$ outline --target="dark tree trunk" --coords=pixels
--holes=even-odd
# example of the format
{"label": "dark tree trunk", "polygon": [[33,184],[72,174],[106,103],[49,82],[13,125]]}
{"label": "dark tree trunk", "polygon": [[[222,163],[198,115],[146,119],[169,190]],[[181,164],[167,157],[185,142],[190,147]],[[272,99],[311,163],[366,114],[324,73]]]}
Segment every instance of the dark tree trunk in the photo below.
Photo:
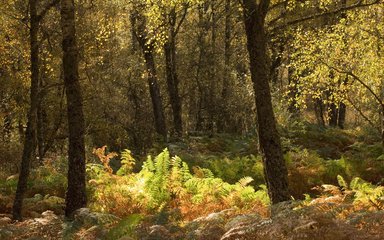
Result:
{"label": "dark tree trunk", "polygon": [[[44,126],[44,119],[46,114],[43,107],[43,98],[40,94],[37,110],[37,144],[39,160],[40,164],[42,164],[44,159],[45,151],[44,147],[45,143],[44,144],[45,139],[44,135],[45,131]],[[40,78],[39,85],[39,89],[41,89],[43,87],[41,81],[43,80],[41,79]]]}
{"label": "dark tree trunk", "polygon": [[329,126],[333,127],[337,127],[338,117],[338,111],[337,107],[335,103],[330,103],[328,111],[329,125]]}
{"label": "dark tree trunk", "polygon": [[218,131],[223,132],[227,129],[226,124],[227,126],[229,116],[228,111],[228,104],[230,80],[230,71],[231,49],[231,37],[232,33],[231,22],[231,0],[225,0],[225,27],[224,50],[224,70],[223,83],[221,95],[221,104],[220,102],[221,109],[221,113],[222,117],[219,117],[218,122]]}
{"label": "dark tree trunk", "polygon": [[384,147],[384,106],[382,102],[381,104],[380,119],[380,123],[381,127],[380,125],[381,135],[382,144]]}
{"label": "dark tree trunk", "polygon": [[339,106],[338,119],[338,126],[340,129],[344,129],[345,125],[346,113],[346,104],[345,106],[344,102],[340,102]]}
{"label": "dark tree trunk", "polygon": [[18,184],[13,206],[13,220],[22,220],[22,210],[23,200],[27,187],[27,183],[30,171],[30,164],[35,152],[36,146],[36,132],[37,110],[39,99],[39,86],[38,88],[39,80],[39,52],[38,37],[39,21],[37,13],[37,0],[29,0],[30,16],[30,47],[31,75],[30,103],[30,107],[28,115],[27,126],[24,139],[24,145]]}
{"label": "dark tree trunk", "polygon": [[323,99],[316,99],[314,103],[314,107],[315,115],[317,120],[317,124],[322,126],[325,127],[324,112],[324,104],[322,100]]}
{"label": "dark tree trunk", "polygon": [[204,17],[208,8],[206,3],[199,6],[198,13],[198,17],[199,21],[198,23],[199,29],[197,41],[198,45],[197,45],[199,53],[198,55],[198,59],[196,73],[196,82],[197,98],[195,120],[196,125],[194,131],[201,131],[205,130],[204,127],[204,118],[205,120],[204,114],[206,110],[207,94],[207,88],[203,81],[203,77],[205,70],[205,68],[208,64],[205,62],[207,58],[206,55],[208,51],[207,50],[206,44],[203,38],[208,35],[208,29],[206,21]]}
{"label": "dark tree trunk", "polygon": [[162,100],[160,92],[160,88],[158,82],[158,77],[153,52],[154,48],[153,43],[148,42],[146,30],[145,18],[138,13],[139,12],[134,12],[131,16],[131,22],[134,35],[139,43],[142,50],[146,66],[146,70],[148,77],[148,83],[153,109],[155,124],[156,132],[163,137],[165,141],[167,138],[167,132],[164,112]]}
{"label": "dark tree trunk", "polygon": [[174,8],[169,15],[170,20],[169,22],[170,24],[169,37],[164,46],[165,59],[166,71],[166,76],[168,91],[172,109],[175,134],[177,137],[181,137],[183,132],[182,121],[182,110],[181,99],[179,93],[179,80],[177,75],[176,62],[176,42],[175,38],[176,32],[175,33],[176,18],[176,14]]}
{"label": "dark tree trunk", "polygon": [[152,51],[147,51],[143,49],[144,53],[144,57],[146,62],[146,66],[148,77],[148,82],[153,109],[155,121],[156,132],[162,136],[165,141],[167,137],[167,132],[163,107],[162,101],[160,93],[160,89],[158,84],[158,80],[154,58]]}
{"label": "dark tree trunk", "polygon": [[61,22],[63,41],[62,40],[63,58],[63,64],[64,82],[66,90],[67,102],[67,111],[69,135],[69,140],[68,159],[69,163],[68,168],[68,187],[66,195],[66,201],[65,216],[70,217],[75,210],[86,206],[85,161],[85,150],[84,137],[85,131],[83,111],[83,102],[82,98],[78,72],[78,51],[76,43],[75,18],[75,11],[74,0],[61,0]]}
{"label": "dark tree trunk", "polygon": [[210,5],[211,5],[211,22],[210,27],[211,25],[211,51],[209,63],[210,63],[208,78],[209,76],[208,102],[207,101],[208,114],[208,120],[207,129],[212,136],[215,133],[216,111],[217,104],[215,100],[217,85],[217,77],[216,64],[217,66],[216,57],[216,46],[217,32],[216,34],[217,29],[216,5],[215,1],[212,1]]}
{"label": "dark tree trunk", "polygon": [[259,140],[260,146],[263,156],[265,178],[267,185],[269,195],[272,205],[290,199],[288,188],[288,174],[281,147],[280,137],[276,127],[276,123],[271,100],[271,96],[269,83],[269,74],[267,50],[267,38],[265,32],[265,19],[269,5],[269,0],[260,0],[258,4],[253,0],[243,0],[244,21],[247,40],[247,44],[250,60],[251,80],[252,78],[255,94]]}

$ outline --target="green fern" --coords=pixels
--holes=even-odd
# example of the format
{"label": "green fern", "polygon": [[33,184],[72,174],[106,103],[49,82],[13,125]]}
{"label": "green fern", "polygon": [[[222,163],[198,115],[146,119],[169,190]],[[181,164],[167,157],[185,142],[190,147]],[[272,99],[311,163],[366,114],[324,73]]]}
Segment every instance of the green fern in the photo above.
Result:
{"label": "green fern", "polygon": [[240,179],[237,183],[239,185],[244,188],[253,181],[253,178],[251,177],[244,177]]}
{"label": "green fern", "polygon": [[112,240],[119,239],[125,236],[130,236],[131,238],[134,234],[134,231],[137,225],[142,221],[143,217],[142,215],[138,214],[132,214],[118,223],[118,225],[117,225],[110,230],[106,236],[105,240]]}
{"label": "green fern", "polygon": [[339,185],[343,190],[347,190],[348,189],[348,185],[347,183],[341,175],[337,175],[337,180]]}
{"label": "green fern", "polygon": [[132,172],[132,170],[135,164],[135,159],[132,157],[131,152],[130,150],[126,149],[125,150],[121,152],[121,163],[122,165],[116,174],[119,176],[122,176],[127,175]]}

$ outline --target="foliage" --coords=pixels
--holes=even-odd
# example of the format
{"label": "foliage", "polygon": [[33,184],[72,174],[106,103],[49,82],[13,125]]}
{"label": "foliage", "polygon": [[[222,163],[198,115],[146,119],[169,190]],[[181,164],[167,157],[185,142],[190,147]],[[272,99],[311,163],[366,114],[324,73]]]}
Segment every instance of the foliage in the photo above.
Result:
{"label": "foliage", "polygon": [[[106,154],[105,153],[106,147],[108,146],[104,146],[100,148],[98,148],[93,150],[93,154],[95,154],[99,159],[102,163],[104,167],[107,172],[112,173],[113,171],[109,164],[111,159],[112,158],[116,156],[117,156],[117,154],[113,152]],[[127,155],[125,152],[124,156],[126,157]]]}
{"label": "foliage", "polygon": [[298,92],[296,102],[298,106],[306,107],[309,103],[308,99],[321,100],[326,104],[343,102],[356,111],[355,114],[359,115],[368,124],[376,128],[380,127],[379,117],[382,113],[383,101],[381,91],[383,68],[383,39],[382,30],[383,15],[378,13],[382,11],[382,4],[365,8],[360,11],[350,11],[341,16],[334,15],[331,19],[325,19],[322,26],[310,29],[304,28],[299,28],[294,32],[295,38],[291,45],[295,50],[292,55],[291,66],[298,81],[294,84]]}
{"label": "foliage", "polygon": [[261,156],[248,155],[250,156],[238,157],[231,159],[225,157],[222,159],[218,159],[208,160],[206,166],[218,177],[230,183],[234,183],[238,180],[239,176],[251,176],[254,180],[252,184],[253,186],[257,186],[264,183],[264,177],[262,161]]}
{"label": "foliage", "polygon": [[[49,160],[46,160],[43,165],[31,171],[30,177],[28,180],[28,186],[26,194],[26,197],[33,197],[36,193],[44,196],[48,195],[61,197],[64,198],[67,184],[66,176],[64,172],[60,169],[59,164],[54,163]],[[0,182],[0,192],[7,195],[11,195],[15,193],[17,185],[18,179],[18,175],[12,175]]]}
{"label": "foliage", "polygon": [[126,149],[121,152],[121,166],[117,172],[115,173],[120,176],[121,176],[129,174],[132,170],[135,164],[135,159],[132,157],[131,152],[130,150]]}
{"label": "foliage", "polygon": [[114,213],[120,216],[124,216],[134,212],[149,213],[155,213],[168,208],[179,208],[184,216],[188,216],[188,214],[196,214],[197,209],[201,210],[209,206],[213,208],[221,209],[225,207],[238,207],[244,209],[251,208],[257,202],[268,204],[265,185],[259,191],[255,191],[254,188],[248,185],[253,179],[249,177],[245,177],[233,184],[226,183],[221,178],[215,178],[210,170],[202,168],[195,168],[193,173],[190,172],[188,165],[177,156],[171,157],[167,149],[166,149],[153,159],[150,155],[144,163],[141,171],[137,173],[131,173],[119,176],[109,174],[101,165],[93,164],[88,164],[87,169],[90,186],[90,193],[91,205],[95,210]]}
{"label": "foliage", "polygon": [[141,215],[137,214],[131,214],[126,218],[122,220],[108,232],[105,239],[110,240],[119,239],[124,236],[133,236],[135,227],[139,224],[143,217]]}
{"label": "foliage", "polygon": [[384,186],[380,186],[374,185],[358,177],[352,179],[348,185],[347,181],[340,175],[338,175],[337,178],[340,187],[333,185],[322,185],[322,188],[317,188],[326,196],[332,195],[330,196],[340,197],[340,201],[349,201],[356,206],[366,208],[371,208],[377,210],[384,210]]}

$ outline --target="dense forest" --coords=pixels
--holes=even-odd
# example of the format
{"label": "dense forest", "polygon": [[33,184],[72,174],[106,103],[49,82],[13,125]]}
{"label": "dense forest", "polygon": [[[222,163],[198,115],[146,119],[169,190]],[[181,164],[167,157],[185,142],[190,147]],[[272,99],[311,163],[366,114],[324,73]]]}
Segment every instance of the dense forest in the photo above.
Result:
{"label": "dense forest", "polygon": [[64,0],[0,0],[0,239],[187,239],[191,240],[278,239],[384,239],[384,208],[384,0]]}

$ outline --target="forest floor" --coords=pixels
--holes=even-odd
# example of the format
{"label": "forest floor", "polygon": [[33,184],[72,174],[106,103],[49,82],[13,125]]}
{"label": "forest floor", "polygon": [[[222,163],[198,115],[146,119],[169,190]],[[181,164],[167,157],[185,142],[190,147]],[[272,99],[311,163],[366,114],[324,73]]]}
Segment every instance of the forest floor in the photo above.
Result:
{"label": "forest floor", "polygon": [[[188,201],[179,209],[168,208],[165,212],[146,212],[141,215],[127,215],[128,211],[135,212],[134,205],[124,199],[130,199],[130,194],[112,195],[117,191],[108,192],[109,186],[116,184],[132,184],[132,178],[123,178],[102,171],[96,188],[105,188],[100,197],[90,208],[109,202],[106,213],[99,213],[94,209],[81,209],[72,222],[65,221],[63,214],[65,189],[65,174],[60,165],[55,166],[55,161],[33,173],[33,183],[24,201],[24,222],[15,222],[11,221],[12,200],[17,178],[4,175],[0,180],[0,240],[77,239],[148,240],[152,239],[165,240],[228,240],[241,239],[245,240],[260,239],[266,240],[285,239],[341,240],[384,239],[384,180],[384,148],[378,139],[372,138],[368,134],[334,129],[324,129],[311,126],[282,133],[283,147],[289,172],[290,190],[295,200],[282,203],[270,208],[266,205],[254,205],[249,209],[232,208],[231,204],[225,205],[215,204],[188,205]],[[238,137],[227,135],[219,135],[214,137],[194,136],[166,146],[172,155],[176,154],[189,165],[192,174],[204,174],[199,167],[210,169],[215,177],[229,183],[234,184],[243,176],[251,176],[254,180],[251,184],[256,190],[263,181],[261,163],[254,136],[246,137]],[[239,203],[236,199],[223,198],[233,204]],[[165,146],[159,146],[152,152],[159,153]],[[187,215],[172,215],[180,212],[174,210],[179,210]],[[181,204],[186,199],[178,199]]]}
{"label": "forest floor", "polygon": [[[6,216],[0,217],[0,240],[33,240],[80,239],[84,240],[101,239],[118,239],[125,240],[130,239],[147,240],[151,239],[164,240],[180,240],[185,239],[194,240],[230,240],[240,239],[251,240],[255,239],[273,240],[278,239],[283,240],[287,239],[294,240],[300,239],[323,240],[377,240],[384,239],[384,231],[382,227],[384,223],[384,211],[371,211],[361,209],[356,212],[350,212],[345,216],[346,211],[350,211],[352,206],[333,202],[324,202],[324,198],[321,202],[310,206],[300,207],[294,202],[286,202],[274,207],[274,216],[270,218],[264,218],[256,214],[231,214],[231,209],[211,214],[182,224],[178,226],[174,222],[163,225],[153,224],[144,221],[133,230],[122,230],[118,228],[119,234],[111,235],[111,225],[95,224],[84,224],[85,218],[89,218],[93,213],[86,211],[88,215],[82,214],[82,220],[77,216],[75,222],[84,221],[76,227],[65,222],[63,216],[57,216],[51,211],[44,212],[40,217],[27,219],[22,222],[13,222]],[[71,226],[73,230],[68,230]]]}
{"label": "forest floor", "polygon": [[0,239],[13,239],[17,240],[28,239],[32,240],[33,239],[60,239],[62,234],[63,226],[63,217],[57,216],[52,211],[48,211],[43,213],[40,217],[36,218],[28,218],[23,221],[19,222],[13,222],[10,215],[0,215]]}

